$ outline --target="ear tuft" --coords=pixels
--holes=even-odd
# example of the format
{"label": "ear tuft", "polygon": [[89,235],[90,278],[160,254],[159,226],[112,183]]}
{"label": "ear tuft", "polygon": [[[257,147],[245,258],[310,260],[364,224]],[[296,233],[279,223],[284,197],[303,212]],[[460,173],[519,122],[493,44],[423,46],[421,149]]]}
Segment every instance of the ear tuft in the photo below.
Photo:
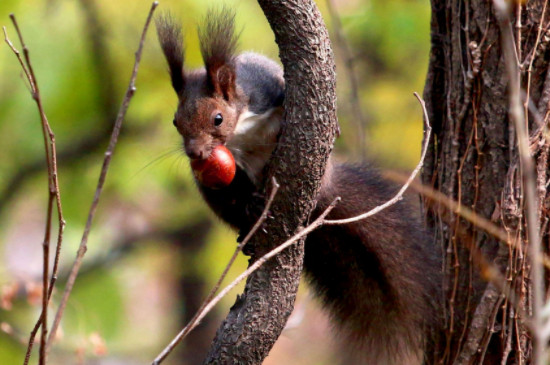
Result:
{"label": "ear tuft", "polygon": [[173,20],[169,13],[156,18],[156,22],[157,32],[160,43],[162,49],[168,64],[171,77],[172,85],[177,94],[180,95],[183,91],[185,85],[184,62],[184,55],[183,36],[181,30],[181,24]]}
{"label": "ear tuft", "polygon": [[207,73],[208,87],[212,93],[222,96],[228,100],[235,96],[235,80],[236,78],[234,60],[234,54],[236,49],[238,37],[234,32],[235,11],[224,6],[217,9],[210,9],[205,18],[203,26],[199,27],[199,38],[201,47],[201,51]]}

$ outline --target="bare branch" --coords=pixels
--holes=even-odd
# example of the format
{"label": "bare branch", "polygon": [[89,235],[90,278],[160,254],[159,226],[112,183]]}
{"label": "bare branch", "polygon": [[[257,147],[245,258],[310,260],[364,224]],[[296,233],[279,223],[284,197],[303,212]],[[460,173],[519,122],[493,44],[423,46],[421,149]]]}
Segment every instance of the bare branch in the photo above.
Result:
{"label": "bare branch", "polygon": [[29,82],[31,87],[31,89],[34,93],[34,85],[33,80],[30,75],[28,70],[22,58],[20,53],[15,47],[8,37],[6,28],[7,27],[3,26],[4,37],[5,41],[14,53],[16,56],[26,76],[26,78]]}
{"label": "bare branch", "polygon": [[[41,121],[43,133],[47,168],[48,172],[48,188],[49,192],[45,233],[43,244],[43,277],[42,310],[41,314],[30,336],[25,358],[25,364],[28,363],[37,331],[42,326],[39,361],[41,365],[46,364],[46,347],[48,306],[56,279],[65,223],[63,216],[57,169],[57,154],[56,149],[55,136],[50,126],[44,110],[37,81],[35,75],[28,50],[14,14],[9,14],[18,35],[24,54],[25,58],[24,62],[19,52],[8,38],[7,32],[5,27],[3,27],[6,42],[15,54],[24,72],[31,87],[31,94],[37,105]],[[49,250],[54,200],[56,201],[58,217],[58,235],[54,262],[54,266],[50,283],[48,283],[49,271]]]}
{"label": "bare branch", "polygon": [[[498,290],[499,293],[511,303],[518,316],[522,324],[532,332],[537,326],[523,308],[522,300],[521,296],[515,291],[513,286],[500,271],[496,264],[488,260],[481,250],[475,245],[474,241],[462,227],[456,226],[456,234],[462,238],[459,241],[471,252],[471,256],[474,263],[479,269],[482,278],[494,286],[492,291]],[[428,186],[413,181],[411,188],[417,191],[429,202],[428,206],[438,207],[440,216],[444,217],[441,207],[447,210],[447,213],[451,213],[456,214],[470,222],[475,226],[492,235],[502,242],[517,250],[521,250],[520,241],[516,240],[510,241],[504,231],[486,219],[438,191]],[[467,351],[462,351],[460,355],[462,359],[456,363],[465,364],[469,362],[465,359],[470,359],[474,354]],[[405,181],[406,176],[395,173],[389,173],[385,175],[392,180],[401,181]],[[546,255],[540,260],[550,267],[550,261]],[[477,306],[478,310],[484,311],[488,308],[495,309],[491,306]],[[470,349],[476,349],[479,347],[475,346]]]}
{"label": "bare branch", "polygon": [[[514,249],[521,251],[522,249],[520,240],[514,239],[510,239],[507,234],[507,233],[487,219],[468,208],[460,204],[439,191],[433,189],[418,183],[412,182],[410,186],[413,189],[417,191],[423,196],[443,206],[448,210],[468,221],[478,228],[479,228]],[[400,181],[404,180],[404,175],[389,172],[384,175],[393,180]],[[547,255],[543,253],[539,261],[550,270],[550,259]]]}
{"label": "bare branch", "polygon": [[[548,4],[548,0],[545,0],[541,14],[541,19],[539,23],[536,40],[532,50],[527,71],[527,82],[525,95],[526,95],[524,103],[524,118],[527,119],[528,115],[530,99],[531,86],[533,67],[534,61],[537,55],[538,51],[538,47],[540,43],[543,31],[544,25],[544,21],[546,14],[546,9]],[[517,6],[519,10],[522,6]]]}
{"label": "bare branch", "polygon": [[[91,155],[95,155],[98,151],[102,150],[107,143],[112,129],[112,121],[116,119],[119,106],[115,84],[115,72],[105,43],[106,33],[105,27],[100,20],[97,8],[97,1],[79,0],[84,16],[83,28],[88,46],[91,57],[91,68],[89,72],[97,76],[96,81],[96,94],[94,98],[101,119],[100,123],[96,123],[97,130],[88,131],[77,139],[60,149],[56,155],[58,164],[63,164],[67,167]],[[3,181],[3,187],[0,192],[0,214],[19,193],[27,180],[43,171],[43,162],[39,159],[35,159],[26,163],[21,162],[14,174]],[[129,135],[133,133],[142,133],[141,128],[127,123],[127,127],[122,131],[121,139],[124,134]],[[33,89],[32,85],[28,88]],[[54,260],[54,268],[56,264]]]}

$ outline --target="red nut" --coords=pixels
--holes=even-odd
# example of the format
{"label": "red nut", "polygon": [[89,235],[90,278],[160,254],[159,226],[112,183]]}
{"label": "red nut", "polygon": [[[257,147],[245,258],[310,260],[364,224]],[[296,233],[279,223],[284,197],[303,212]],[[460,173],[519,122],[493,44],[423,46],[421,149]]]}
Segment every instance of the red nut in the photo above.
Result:
{"label": "red nut", "polygon": [[198,181],[205,186],[210,188],[217,189],[227,186],[232,182],[236,172],[236,166],[234,158],[231,152],[224,145],[220,145],[215,148],[207,159],[199,159],[191,160],[191,166],[195,176]]}

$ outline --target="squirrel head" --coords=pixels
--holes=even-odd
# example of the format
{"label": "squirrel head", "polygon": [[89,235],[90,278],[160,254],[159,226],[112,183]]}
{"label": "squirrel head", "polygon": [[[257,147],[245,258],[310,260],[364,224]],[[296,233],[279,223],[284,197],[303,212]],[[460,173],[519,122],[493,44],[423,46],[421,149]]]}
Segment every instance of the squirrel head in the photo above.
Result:
{"label": "squirrel head", "polygon": [[184,53],[183,38],[180,25],[175,23],[168,15],[157,19],[157,30],[162,49],[168,64],[173,87],[179,98],[178,108],[173,123],[183,137],[186,154],[193,159],[205,159],[209,157],[213,149],[219,145],[224,145],[232,136],[244,106],[243,98],[236,85],[236,68],[234,54],[238,38],[234,33],[235,12],[224,7],[216,11],[209,11],[205,19],[204,25],[199,28],[199,37],[205,68],[187,73],[184,69]]}

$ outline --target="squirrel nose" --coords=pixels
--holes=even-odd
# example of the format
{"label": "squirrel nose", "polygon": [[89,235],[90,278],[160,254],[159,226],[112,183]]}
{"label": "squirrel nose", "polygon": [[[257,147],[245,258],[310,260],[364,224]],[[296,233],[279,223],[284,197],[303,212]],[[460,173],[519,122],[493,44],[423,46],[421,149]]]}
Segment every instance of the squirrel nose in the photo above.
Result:
{"label": "squirrel nose", "polygon": [[208,155],[206,152],[205,148],[199,145],[194,141],[190,141],[190,143],[186,143],[185,147],[185,151],[189,158],[194,159],[204,159],[208,157]]}

